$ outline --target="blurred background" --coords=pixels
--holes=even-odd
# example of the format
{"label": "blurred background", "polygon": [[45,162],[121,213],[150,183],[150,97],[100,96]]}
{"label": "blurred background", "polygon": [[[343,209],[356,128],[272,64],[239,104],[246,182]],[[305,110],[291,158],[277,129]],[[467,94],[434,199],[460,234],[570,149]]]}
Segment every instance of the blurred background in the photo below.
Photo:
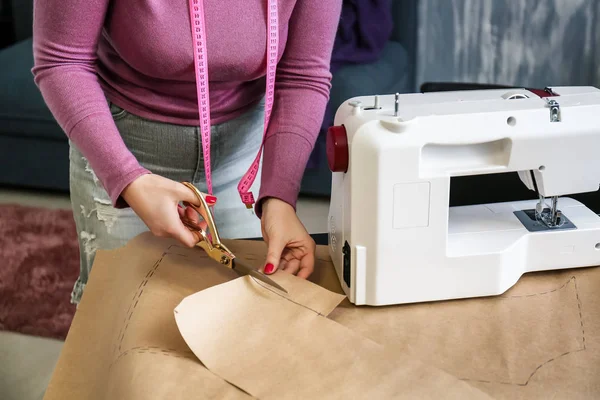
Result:
{"label": "blurred background", "polygon": [[[345,0],[332,59],[333,87],[322,130],[304,176],[298,213],[311,233],[325,233],[331,175],[327,167],[324,133],[333,120],[333,113],[348,98],[361,95],[417,92],[423,90],[447,90],[457,84],[501,85],[523,87],[538,87],[568,85],[600,85],[600,2],[592,0]],[[69,201],[68,145],[66,137],[49,112],[32,78],[32,0],[0,0],[0,399],[40,399],[50,376],[74,311],[69,303],[69,293],[78,272],[78,254]],[[477,201],[468,186],[463,185],[463,191],[455,192],[455,202]],[[29,234],[31,249],[24,253],[14,247],[20,244],[14,237],[23,237],[25,231]],[[32,252],[61,255],[44,259],[31,256]],[[51,235],[54,241],[39,239]]]}

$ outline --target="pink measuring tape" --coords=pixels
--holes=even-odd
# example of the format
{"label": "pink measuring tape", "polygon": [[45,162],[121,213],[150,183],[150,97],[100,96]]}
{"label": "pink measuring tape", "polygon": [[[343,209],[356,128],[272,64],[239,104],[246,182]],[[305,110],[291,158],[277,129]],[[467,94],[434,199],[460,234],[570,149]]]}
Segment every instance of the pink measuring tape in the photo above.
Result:
{"label": "pink measuring tape", "polygon": [[[211,126],[206,41],[206,28],[204,18],[203,0],[189,0],[190,16],[192,27],[192,35],[194,52],[196,83],[198,101],[199,119],[202,141],[202,146],[206,179],[208,194],[212,195],[211,163],[210,156],[210,130]],[[256,178],[274,99],[274,91],[276,68],[278,53],[278,21],[277,0],[268,0],[267,49],[266,92],[263,138],[257,156],[237,186],[242,202],[250,209],[255,200],[253,194],[249,191]]]}

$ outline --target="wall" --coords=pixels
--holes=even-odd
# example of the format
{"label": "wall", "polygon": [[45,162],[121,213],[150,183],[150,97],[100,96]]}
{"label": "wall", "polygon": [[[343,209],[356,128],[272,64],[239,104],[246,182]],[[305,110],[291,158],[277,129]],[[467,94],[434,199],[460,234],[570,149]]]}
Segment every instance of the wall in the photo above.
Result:
{"label": "wall", "polygon": [[585,0],[419,0],[419,9],[417,71],[417,85],[427,81],[460,81],[525,86],[600,85],[600,26],[600,1]]}

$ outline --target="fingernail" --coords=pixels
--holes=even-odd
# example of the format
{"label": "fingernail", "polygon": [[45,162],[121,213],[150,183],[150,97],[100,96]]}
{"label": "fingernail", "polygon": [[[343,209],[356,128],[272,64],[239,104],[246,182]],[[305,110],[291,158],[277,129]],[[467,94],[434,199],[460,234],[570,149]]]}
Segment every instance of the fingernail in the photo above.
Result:
{"label": "fingernail", "polygon": [[207,195],[205,198],[207,202],[208,203],[212,204],[216,203],[217,199],[216,197],[211,195]]}
{"label": "fingernail", "polygon": [[270,263],[267,263],[264,269],[265,274],[270,274],[272,273],[274,269],[274,265]]}
{"label": "fingernail", "polygon": [[178,203],[178,208],[181,209],[183,209],[183,207],[179,204]]}

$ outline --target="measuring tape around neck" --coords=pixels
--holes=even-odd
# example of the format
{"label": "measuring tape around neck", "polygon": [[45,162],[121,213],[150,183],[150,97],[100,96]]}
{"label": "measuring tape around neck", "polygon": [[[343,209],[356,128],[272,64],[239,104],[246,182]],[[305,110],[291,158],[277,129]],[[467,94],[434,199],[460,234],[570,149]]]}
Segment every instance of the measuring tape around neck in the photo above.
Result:
{"label": "measuring tape around neck", "polygon": [[[193,44],[200,131],[201,131],[201,141],[208,194],[213,194],[212,186],[210,149],[211,135],[210,105],[207,61],[206,28],[204,17],[204,7],[203,0],[189,0],[189,7]],[[250,209],[255,201],[250,189],[257,176],[265,138],[274,100],[274,90],[279,38],[277,0],[267,0],[267,63],[264,123],[263,137],[257,156],[239,183],[238,189],[242,202]]]}

